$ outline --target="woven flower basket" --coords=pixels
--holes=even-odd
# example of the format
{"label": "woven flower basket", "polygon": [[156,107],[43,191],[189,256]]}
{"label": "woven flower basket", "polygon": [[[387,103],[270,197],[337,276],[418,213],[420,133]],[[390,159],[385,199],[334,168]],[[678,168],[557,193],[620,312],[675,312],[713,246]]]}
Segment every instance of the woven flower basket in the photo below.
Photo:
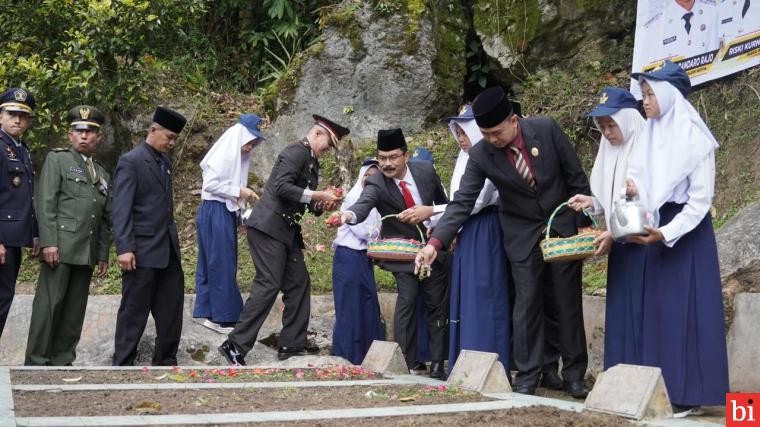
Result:
{"label": "woven flower basket", "polygon": [[376,260],[391,261],[414,261],[418,252],[425,246],[425,240],[421,228],[417,225],[418,230],[420,234],[420,240],[407,239],[401,238],[393,238],[379,239],[379,229],[384,219],[395,217],[399,215],[387,215],[380,220],[373,228],[369,238],[367,252],[368,257]]}
{"label": "woven flower basket", "polygon": [[[549,219],[545,238],[540,244],[543,256],[545,262],[555,262],[572,261],[584,259],[594,255],[598,247],[593,244],[594,241],[601,233],[595,219],[591,217],[593,223],[596,230],[586,232],[570,237],[564,237],[550,238],[549,235],[553,219],[560,209],[566,206],[567,202],[559,205],[553,212]],[[583,212],[588,215],[585,211]]]}

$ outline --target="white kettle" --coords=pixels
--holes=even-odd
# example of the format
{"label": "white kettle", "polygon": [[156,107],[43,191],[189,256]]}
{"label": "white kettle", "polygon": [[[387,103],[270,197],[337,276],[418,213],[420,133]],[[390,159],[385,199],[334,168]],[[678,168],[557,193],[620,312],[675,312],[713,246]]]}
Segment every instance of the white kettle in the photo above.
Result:
{"label": "white kettle", "polygon": [[610,216],[610,226],[612,235],[615,240],[624,240],[627,236],[645,235],[649,234],[644,228],[644,226],[652,226],[652,214],[645,210],[638,198],[627,198],[617,200],[613,202],[612,213]]}

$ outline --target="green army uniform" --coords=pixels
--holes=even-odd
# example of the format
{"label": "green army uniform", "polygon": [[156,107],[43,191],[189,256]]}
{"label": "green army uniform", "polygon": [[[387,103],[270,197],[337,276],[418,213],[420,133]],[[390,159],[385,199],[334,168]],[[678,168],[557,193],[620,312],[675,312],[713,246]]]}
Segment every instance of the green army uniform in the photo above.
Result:
{"label": "green army uniform", "polygon": [[[53,365],[60,366],[71,364],[76,358],[75,350],[81,335],[93,269],[96,264],[108,260],[111,235],[111,197],[109,184],[110,178],[104,167],[96,161],[86,162],[84,156],[73,148],[54,150],[47,155],[41,174],[37,199],[37,209],[40,234],[40,248],[58,247],[60,263],[53,269],[43,260],[34,300],[25,360],[25,365]],[[83,110],[84,115],[89,116],[92,112]],[[91,174],[91,166],[95,173],[94,180]]]}

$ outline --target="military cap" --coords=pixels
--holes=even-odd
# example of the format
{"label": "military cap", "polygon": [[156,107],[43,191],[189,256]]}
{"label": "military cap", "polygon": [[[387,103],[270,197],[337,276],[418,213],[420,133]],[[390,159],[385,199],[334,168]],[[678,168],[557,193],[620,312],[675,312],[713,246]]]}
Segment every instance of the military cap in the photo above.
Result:
{"label": "military cap", "polygon": [[76,130],[89,129],[97,130],[105,123],[105,116],[98,108],[87,105],[79,105],[70,109],[68,113],[68,120],[72,129]]}
{"label": "military cap", "polygon": [[665,60],[662,67],[646,72],[639,72],[631,74],[631,78],[641,81],[641,79],[646,79],[666,81],[676,88],[685,97],[687,97],[691,87],[690,79],[687,73],[678,65],[669,60]]}
{"label": "military cap", "polygon": [[382,130],[378,130],[377,141],[377,151],[391,151],[397,149],[402,149],[403,152],[407,151],[407,144],[402,131],[399,127],[394,129]]}
{"label": "military cap", "polygon": [[475,98],[472,109],[476,122],[480,128],[489,128],[497,126],[507,118],[512,115],[513,110],[513,106],[503,88],[497,86],[486,89]]}
{"label": "military cap", "polygon": [[314,124],[323,128],[327,130],[330,135],[331,139],[333,145],[337,148],[339,142],[342,138],[350,133],[349,129],[334,122],[322,116],[313,113]]}
{"label": "military cap", "polygon": [[8,111],[13,111],[26,113],[32,115],[36,105],[34,98],[31,93],[24,89],[20,88],[11,88],[0,95],[0,109]]}
{"label": "military cap", "polygon": [[187,121],[185,117],[179,113],[170,109],[158,106],[156,109],[153,116],[153,122],[175,133],[180,133],[183,129]]}
{"label": "military cap", "polygon": [[638,105],[634,96],[628,91],[624,89],[615,87],[605,87],[599,97],[597,105],[595,107],[587,116],[592,117],[609,116],[624,108],[638,109]]}

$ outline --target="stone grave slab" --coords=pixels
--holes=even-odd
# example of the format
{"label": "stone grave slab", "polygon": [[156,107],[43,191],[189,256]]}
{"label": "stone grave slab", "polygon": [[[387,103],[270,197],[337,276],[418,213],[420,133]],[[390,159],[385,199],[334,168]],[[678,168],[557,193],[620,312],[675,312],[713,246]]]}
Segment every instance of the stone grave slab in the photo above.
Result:
{"label": "stone grave slab", "polygon": [[361,365],[362,369],[373,371],[382,374],[409,374],[409,370],[407,366],[399,345],[395,342],[374,340],[369,349]]}
{"label": "stone grave slab", "polygon": [[511,392],[511,388],[503,366],[498,360],[498,354],[494,353],[466,350],[462,350],[460,353],[448,379],[447,384],[482,393],[502,393]]}
{"label": "stone grave slab", "polygon": [[585,410],[601,412],[639,420],[644,420],[673,417],[672,410],[660,368],[633,365],[619,364],[598,375],[595,385],[585,401]]}

